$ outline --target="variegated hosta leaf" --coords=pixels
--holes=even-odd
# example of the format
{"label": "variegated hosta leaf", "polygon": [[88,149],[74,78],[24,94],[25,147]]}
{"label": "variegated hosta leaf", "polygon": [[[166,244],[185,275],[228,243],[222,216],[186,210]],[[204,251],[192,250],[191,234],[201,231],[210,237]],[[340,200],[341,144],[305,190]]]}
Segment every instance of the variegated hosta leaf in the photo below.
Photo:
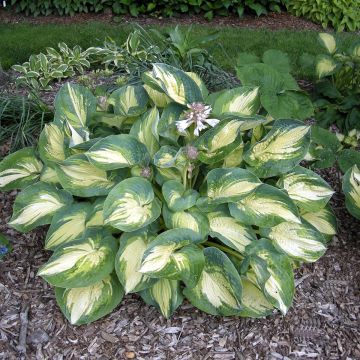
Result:
{"label": "variegated hosta leaf", "polygon": [[87,219],[86,226],[86,228],[99,226],[103,226],[104,224],[103,211],[104,202],[106,198],[97,198],[95,202],[92,205],[92,210],[89,215]]}
{"label": "variegated hosta leaf", "polygon": [[297,166],[290,172],[282,176],[279,180],[278,185],[286,190],[290,197],[300,208],[312,212],[320,211],[327,204],[334,192],[325,180],[324,180],[314,172],[301,166]]}
{"label": "variegated hosta leaf", "polygon": [[128,232],[138,230],[155,221],[160,216],[161,210],[161,202],[155,197],[151,183],[146,179],[139,177],[132,177],[124,180],[114,187],[105,200],[103,213],[105,224],[108,224],[120,230]]}
{"label": "variegated hosta leaf", "polygon": [[195,306],[201,310],[214,315],[221,315],[226,316],[239,314],[241,307],[242,290],[241,279],[236,269],[228,257],[222,252],[216,248],[209,247],[204,249],[205,261],[205,265],[197,285],[193,288],[186,287],[183,292],[186,298]]}
{"label": "variegated hosta leaf", "polygon": [[254,115],[250,116],[240,115],[225,113],[226,114],[222,114],[221,118],[223,121],[228,120],[235,120],[239,122],[240,126],[239,127],[240,131],[245,131],[253,129],[261,125],[264,125],[268,123],[273,121],[273,119],[269,117],[268,118],[260,115]]}
{"label": "variegated hosta leaf", "polygon": [[20,232],[27,232],[39,226],[43,225],[50,224],[53,216],[55,213],[67,205],[71,204],[73,200],[71,194],[64,190],[58,190],[55,186],[45,183],[36,183],[25,188],[16,198],[13,208],[13,214],[9,225]]}
{"label": "variegated hosta leaf", "polygon": [[180,171],[178,169],[174,168],[156,168],[155,171],[155,178],[157,183],[161,186],[167,181],[171,180],[175,180],[179,182],[183,181],[182,180],[182,175]]}
{"label": "variegated hosta leaf", "polygon": [[159,119],[159,113],[156,107],[154,107],[148,111],[141,116],[133,125],[130,131],[130,135],[132,135],[139,141],[145,145],[150,155],[152,156],[158,151],[160,147],[159,142],[159,135],[157,130]]}
{"label": "variegated hosta leaf", "polygon": [[193,79],[199,88],[204,99],[208,97],[209,93],[204,82],[198,74],[194,72],[186,72],[187,75],[192,79]]}
{"label": "variegated hosta leaf", "polygon": [[195,102],[202,102],[203,98],[200,89],[194,80],[188,75],[184,72],[176,68],[169,65],[163,64],[153,64],[153,69],[151,75],[155,81],[158,86],[164,91],[166,95],[170,97],[174,102],[185,105]]}
{"label": "variegated hosta leaf", "polygon": [[163,210],[163,216],[165,223],[166,227],[170,229],[177,228],[185,228],[190,229],[199,234],[204,238],[209,234],[209,223],[206,215],[199,211],[196,207],[186,210],[182,211],[174,212],[168,209],[166,205],[164,205]]}
{"label": "variegated hosta leaf", "polygon": [[236,167],[238,166],[242,163],[243,159],[244,144],[242,143],[236,148],[228,155],[224,158],[223,163],[223,167],[228,168]]}
{"label": "variegated hosta leaf", "polygon": [[115,259],[115,269],[120,282],[123,286],[126,293],[137,292],[145,289],[153,285],[156,281],[156,279],[151,278],[139,272],[143,255],[149,244],[155,237],[146,230],[139,230],[139,231],[127,233],[123,233],[120,239],[120,247]]}
{"label": "variegated hosta leaf", "polygon": [[269,302],[277,308],[285,315],[291,305],[295,289],[293,273],[291,262],[287,256],[276,251],[274,247],[268,239],[261,239],[251,243],[246,249],[249,256],[250,264],[256,276],[256,283],[260,286]]}
{"label": "variegated hosta leaf", "polygon": [[323,55],[318,55],[316,59],[316,73],[319,79],[332,75],[337,66],[336,62],[332,57],[328,55],[322,54]]}
{"label": "variegated hosta leaf", "polygon": [[327,51],[331,54],[333,54],[336,50],[336,42],[335,38],[331,34],[325,33],[320,33],[318,37],[320,42]]}
{"label": "variegated hosta leaf", "polygon": [[111,170],[120,168],[131,167],[135,165],[148,165],[150,158],[147,150],[144,144],[143,144],[132,136],[127,134],[122,134],[118,135],[111,135],[104,138],[91,147],[86,153],[86,155],[91,162],[97,167],[106,170]]}
{"label": "variegated hosta leaf", "polygon": [[218,211],[207,214],[209,220],[210,230],[210,236],[218,239],[226,245],[233,249],[234,249],[241,253],[245,253],[245,247],[252,241],[257,240],[254,230],[249,226],[243,224],[226,213],[227,212]]}
{"label": "variegated hosta leaf", "polygon": [[59,180],[63,188],[70,192],[71,194],[82,197],[104,196],[108,194],[110,190],[114,187],[116,183],[115,178],[117,173],[113,172],[108,174],[105,170],[100,169],[92,164],[84,154],[77,155],[74,155],[68,158],[58,166],[56,170],[58,175]]}
{"label": "variegated hosta leaf", "polygon": [[52,220],[51,225],[47,233],[45,244],[45,249],[53,250],[57,247],[68,243],[81,236],[85,229],[85,225],[87,217],[92,207],[90,203],[77,203],[65,207],[57,212],[54,216]]}
{"label": "variegated hosta leaf", "polygon": [[271,239],[276,246],[278,248],[289,256],[297,260],[308,262],[314,262],[320,258],[326,251],[325,240],[321,233],[305,221],[301,223],[287,222],[283,222],[276,226],[269,228],[260,229],[261,236]]}
{"label": "variegated hosta leaf", "polygon": [[173,180],[171,180],[164,183],[162,187],[162,193],[168,207],[171,211],[181,211],[186,210],[191,208],[195,205],[200,193],[193,189],[185,189],[184,185],[180,182]]}
{"label": "variegated hosta leaf", "polygon": [[186,108],[182,105],[172,102],[163,109],[158,125],[158,132],[160,136],[168,140],[173,144],[176,144],[179,137],[179,133],[176,126],[176,122],[180,117]]}
{"label": "variegated hosta leaf", "polygon": [[124,292],[115,275],[113,274],[105,277],[98,282],[87,287],[73,288],[55,288],[55,293],[57,302],[66,318],[74,325],[78,325],[87,324],[97,320],[113,311],[123,298]]}
{"label": "variegated hosta leaf", "polygon": [[108,102],[113,105],[115,114],[128,117],[133,117],[138,116],[142,114],[146,111],[147,105],[149,98],[147,93],[142,86],[130,85],[126,85],[114,91],[109,98]]}
{"label": "variegated hosta leaf", "polygon": [[242,277],[242,298],[241,302],[244,309],[239,313],[240,316],[245,317],[251,317],[255,318],[264,317],[271,314],[274,308],[270,302],[266,298],[261,290],[254,284],[250,280],[245,277]]}
{"label": "variegated hosta leaf", "polygon": [[40,135],[39,140],[39,153],[42,160],[47,164],[57,163],[61,162],[66,159],[67,155],[66,156],[65,134],[61,126],[54,123],[50,123],[45,125]]}
{"label": "variegated hosta leaf", "polygon": [[57,125],[61,124],[65,124],[70,128],[71,135],[70,146],[75,145],[88,140],[89,136],[88,124],[89,124],[91,115],[96,111],[97,101],[96,97],[85,87],[76,84],[66,83],[57,94],[55,101],[55,122]]}
{"label": "variegated hosta leaf", "polygon": [[171,101],[171,100],[167,95],[162,92],[158,91],[150,86],[146,85],[143,86],[149,97],[156,107],[161,108],[165,108]]}
{"label": "variegated hosta leaf", "polygon": [[348,211],[356,218],[360,219],[360,172],[356,164],[347,171],[344,176],[343,179],[342,189],[345,195],[345,203]]}
{"label": "variegated hosta leaf", "polygon": [[287,172],[300,163],[307,154],[310,141],[310,126],[306,126],[303,122],[295,120],[277,120],[274,124],[270,132],[259,142],[253,145],[244,155],[244,159],[252,168],[256,175],[260,177],[270,177]]}
{"label": "variegated hosta leaf", "polygon": [[40,267],[38,275],[42,277],[49,283],[54,286],[66,288],[82,288],[96,283],[112,272],[114,268],[115,255],[118,247],[117,240],[111,236],[111,234],[105,230],[96,228],[91,228],[86,231],[81,239],[57,248],[46,264]]}
{"label": "variegated hosta leaf", "polygon": [[183,302],[183,298],[180,287],[180,282],[176,280],[170,280],[165,278],[163,279],[159,279],[152,287],[140,292],[142,299],[148,304],[153,306],[157,308],[165,318],[169,318],[181,304]]}
{"label": "variegated hosta leaf", "polygon": [[331,206],[326,206],[326,207],[316,212],[307,212],[301,215],[303,219],[304,219],[313,226],[320,232],[322,233],[326,240],[331,240],[334,235],[336,235],[337,223],[336,218],[333,212],[330,207]]}
{"label": "variegated hosta leaf", "polygon": [[154,156],[153,161],[155,166],[161,168],[166,168],[175,167],[176,165],[176,158],[178,153],[178,149],[172,146],[166,145],[164,145],[158,150]]}
{"label": "variegated hosta leaf", "polygon": [[254,191],[235,203],[229,204],[230,213],[235,218],[244,224],[260,226],[261,227],[268,227],[273,226],[285,221],[301,222],[297,207],[287,195],[287,194],[272,186],[267,184],[262,184],[254,190]]}
{"label": "variegated hosta leaf", "polygon": [[219,168],[209,171],[206,180],[206,190],[201,194],[207,197],[203,198],[199,198],[198,203],[219,204],[236,201],[245,196],[261,184],[261,181],[252,173],[246,169],[236,168]]}
{"label": "variegated hosta leaf", "polygon": [[140,272],[151,277],[160,278],[164,278],[184,281],[189,287],[193,287],[197,282],[204,265],[204,258],[202,250],[196,245],[203,241],[203,237],[191,230],[184,228],[178,228],[165,231],[156,237],[149,245],[144,253],[140,269]]}
{"label": "variegated hosta leaf", "polygon": [[45,165],[42,169],[42,171],[40,177],[40,181],[43,182],[51,184],[60,184],[59,179],[56,171],[55,168],[50,167]]}
{"label": "variegated hosta leaf", "polygon": [[242,138],[240,132],[240,122],[236,120],[223,120],[215,127],[208,130],[197,139],[194,144],[197,148],[199,153],[197,158],[202,162],[209,164],[213,164],[222,160],[242,143]]}
{"label": "variegated hosta leaf", "polygon": [[258,111],[260,107],[259,87],[242,86],[244,87],[238,87],[221,93],[215,100],[213,104],[213,114],[216,116],[220,116],[225,113],[234,113],[242,115],[255,115]]}
{"label": "variegated hosta leaf", "polygon": [[13,153],[4,158],[0,163],[0,188],[2,191],[6,191],[14,189],[23,188],[37,181],[44,165],[37,159],[33,148],[24,148]]}

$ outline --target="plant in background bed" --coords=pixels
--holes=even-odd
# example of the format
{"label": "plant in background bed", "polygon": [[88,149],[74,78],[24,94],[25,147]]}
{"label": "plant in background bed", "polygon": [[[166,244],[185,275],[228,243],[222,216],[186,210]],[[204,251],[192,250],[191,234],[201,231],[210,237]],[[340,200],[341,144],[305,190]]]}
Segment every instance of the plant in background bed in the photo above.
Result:
{"label": "plant in background bed", "polygon": [[258,16],[266,14],[270,11],[280,12],[282,0],[232,0],[228,1],[210,0],[202,0],[198,1],[190,0],[154,0],[145,2],[133,0],[86,0],[64,1],[45,1],[23,0],[11,0],[11,6],[18,12],[24,12],[35,16],[55,14],[58,15],[73,15],[76,13],[101,12],[107,8],[111,8],[115,14],[130,14],[135,17],[141,14],[150,14],[156,16],[167,16],[169,17],[182,14],[197,14],[202,13],[208,19],[212,19],[215,15],[224,16],[235,14],[241,17],[244,13],[244,11],[248,11]]}
{"label": "plant in background bed", "polygon": [[56,97],[54,122],[45,127],[40,137],[38,149],[26,148],[5,158],[0,165],[0,186],[3,190],[22,189],[15,201],[10,226],[22,232],[30,231],[40,225],[50,224],[44,247],[54,253],[37,273],[54,286],[58,304],[71,323],[80,324],[91,322],[111,312],[120,302],[125,293],[138,293],[145,302],[158,308],[168,318],[186,298],[195,306],[209,314],[262,317],[278,309],[285,314],[291,305],[294,293],[293,268],[301,262],[314,262],[325,253],[327,244],[336,230],[336,222],[328,202],[334,192],[321,177],[298,164],[306,155],[310,142],[310,127],[300,121],[288,118],[275,121],[257,114],[260,108],[260,94],[247,95],[248,88],[240,87],[225,92],[210,94],[197,75],[185,72],[164,64],[154,64],[152,70],[144,73],[142,85],[126,85],[114,91],[100,110],[95,97],[83,86],[65,84]]}
{"label": "plant in background bed", "polygon": [[313,106],[311,101],[306,93],[300,89],[296,81],[290,73],[291,68],[287,54],[277,50],[270,49],[265,52],[261,59],[256,55],[249,53],[240,53],[238,57],[236,69],[237,75],[245,89],[248,89],[247,96],[255,96],[258,100],[265,111],[273,118],[291,118],[305,120],[313,115]]}
{"label": "plant in background bed", "polygon": [[355,31],[360,29],[360,6],[358,0],[283,0],[283,2],[289,11],[297,16],[303,16],[317,23],[321,24],[324,28],[331,27],[338,31],[348,30],[349,31]]}
{"label": "plant in background bed", "polygon": [[316,110],[316,119],[318,124],[326,128],[334,124],[343,132],[347,132],[353,129],[360,129],[360,40],[354,41],[345,52],[341,52],[337,47],[335,38],[332,35],[325,33],[319,34],[319,40],[322,46],[326,49],[327,53],[320,55],[315,58],[305,53],[301,59],[301,61],[308,66],[314,67],[318,80],[315,86],[314,103]]}
{"label": "plant in background bed", "polygon": [[16,83],[26,87],[35,94],[41,90],[52,90],[51,83],[55,80],[59,80],[73,76],[77,73],[83,74],[85,68],[90,68],[90,63],[88,60],[88,55],[86,51],[82,51],[81,47],[77,46],[71,49],[64,43],[58,43],[59,51],[49,47],[46,50],[46,54],[41,53],[36,55],[31,55],[28,62],[26,62],[21,65],[13,65],[11,68],[21,74],[16,79]]}

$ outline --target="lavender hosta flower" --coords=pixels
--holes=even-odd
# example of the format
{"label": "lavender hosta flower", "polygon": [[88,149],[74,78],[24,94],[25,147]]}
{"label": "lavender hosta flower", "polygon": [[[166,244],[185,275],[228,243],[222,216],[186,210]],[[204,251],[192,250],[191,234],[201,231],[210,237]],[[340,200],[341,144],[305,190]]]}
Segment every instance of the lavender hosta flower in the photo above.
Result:
{"label": "lavender hosta flower", "polygon": [[210,119],[208,118],[212,110],[211,106],[202,103],[196,102],[186,105],[190,109],[184,113],[185,118],[176,122],[177,128],[180,133],[184,133],[187,128],[194,124],[195,124],[194,135],[199,137],[200,131],[205,130],[209,126],[213,127],[217,125],[220,120],[216,119]]}

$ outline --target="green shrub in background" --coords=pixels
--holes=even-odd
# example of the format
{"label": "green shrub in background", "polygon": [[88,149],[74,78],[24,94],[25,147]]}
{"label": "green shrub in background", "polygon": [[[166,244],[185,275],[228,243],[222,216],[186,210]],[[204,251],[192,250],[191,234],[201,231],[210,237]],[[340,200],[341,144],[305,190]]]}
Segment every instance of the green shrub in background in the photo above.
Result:
{"label": "green shrub in background", "polygon": [[89,323],[111,312],[120,302],[125,293],[139,293],[145,302],[158,308],[165,317],[169,317],[186,298],[196,307],[212,315],[261,317],[272,313],[275,308],[285,314],[291,305],[295,289],[293,269],[302,262],[314,262],[325,253],[327,244],[336,231],[336,220],[328,204],[333,191],[319,175],[299,165],[308,151],[311,127],[298,120],[284,119],[273,121],[272,117],[258,115],[261,105],[258,89],[246,86],[211,94],[196,74],[185,72],[165,64],[154,64],[152,69],[143,75],[141,84],[124,86],[114,91],[99,108],[98,100],[89,90],[78,85],[65,84],[56,97],[54,122],[44,127],[37,149],[26,148],[8,156],[0,164],[0,186],[3,190],[22,189],[15,201],[10,226],[24,233],[41,225],[50,224],[44,246],[53,253],[48,262],[41,267],[38,274],[55,287],[57,302],[65,315],[72,324]]}
{"label": "green shrub in background", "polygon": [[283,0],[287,8],[290,12],[297,16],[303,16],[317,23],[321,24],[324,28],[331,27],[338,31],[348,30],[349,31],[355,31],[360,29],[360,0]]}
{"label": "green shrub in background", "polygon": [[110,7],[115,14],[130,14],[135,17],[141,14],[151,14],[157,16],[174,16],[180,14],[195,14],[202,13],[206,18],[211,19],[214,15],[226,16],[230,14],[236,14],[241,17],[245,11],[249,11],[259,16],[265,14],[269,11],[275,11],[280,12],[281,6],[281,0],[228,0],[224,1],[216,0],[156,0],[150,1],[130,0],[72,0],[74,1],[62,0],[45,1],[37,0],[12,0],[11,5],[17,12],[24,12],[28,15],[35,15],[33,16],[54,14],[65,15],[74,15],[75,13],[90,12],[99,12]]}

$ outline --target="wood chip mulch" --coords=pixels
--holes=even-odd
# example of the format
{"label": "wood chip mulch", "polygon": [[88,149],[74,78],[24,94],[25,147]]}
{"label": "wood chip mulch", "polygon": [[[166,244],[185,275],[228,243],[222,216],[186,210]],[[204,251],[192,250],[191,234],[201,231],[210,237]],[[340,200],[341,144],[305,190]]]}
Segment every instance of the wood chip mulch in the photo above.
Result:
{"label": "wood chip mulch", "polygon": [[321,31],[321,26],[303,18],[296,17],[286,12],[278,13],[271,13],[259,17],[251,15],[246,15],[241,18],[234,15],[225,17],[217,16],[211,21],[206,20],[202,15],[182,15],[170,18],[143,16],[136,17],[126,16],[114,16],[109,9],[97,14],[91,13],[77,14],[73,16],[56,16],[54,15],[33,17],[0,8],[0,23],[14,24],[26,22],[36,25],[45,24],[60,24],[64,25],[71,24],[79,24],[93,21],[116,24],[131,24],[135,22],[141,25],[161,25],[165,26],[172,25],[188,25],[195,24],[211,26],[228,26],[246,28],[262,28],[274,30],[288,29],[297,30],[308,30]]}
{"label": "wood chip mulch", "polygon": [[[57,307],[52,289],[40,278],[36,276],[37,270],[49,257],[49,253],[42,250],[46,227],[28,234],[20,234],[6,226],[10,216],[16,191],[0,194],[0,231],[6,234],[14,246],[14,251],[6,257],[0,266],[0,359],[50,359],[54,360],[71,359],[138,359],[150,360],[171,359],[177,360],[196,359],[246,360],[259,359],[324,359],[328,360],[343,359],[351,360],[360,359],[360,246],[359,241],[360,223],[349,215],[344,207],[343,196],[338,192],[331,201],[339,219],[339,234],[334,239],[324,257],[314,264],[306,264],[296,271],[297,290],[293,306],[285,317],[278,313],[266,319],[244,319],[233,317],[222,318],[208,315],[197,310],[188,303],[184,303],[169,320],[164,319],[154,308],[146,305],[135,295],[126,296],[121,305],[110,315],[90,325],[75,327],[66,321]],[[339,190],[337,173],[333,170],[322,172],[335,189]]]}

